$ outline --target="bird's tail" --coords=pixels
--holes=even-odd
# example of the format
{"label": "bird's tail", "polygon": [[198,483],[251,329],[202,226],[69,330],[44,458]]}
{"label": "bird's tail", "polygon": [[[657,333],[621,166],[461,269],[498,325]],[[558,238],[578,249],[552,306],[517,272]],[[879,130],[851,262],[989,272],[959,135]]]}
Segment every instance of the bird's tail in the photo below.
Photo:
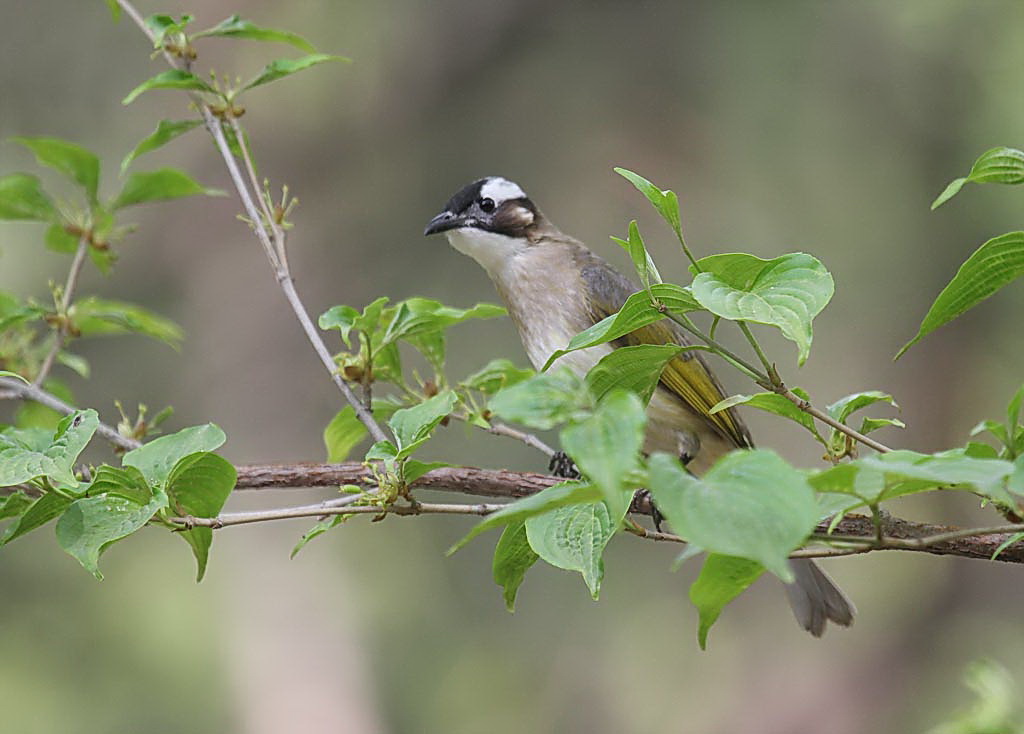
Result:
{"label": "bird's tail", "polygon": [[824,633],[828,620],[845,627],[851,625],[856,611],[854,605],[821,568],[810,559],[795,559],[791,563],[796,578],[794,582],[786,585],[786,592],[791,606],[799,624],[817,638]]}

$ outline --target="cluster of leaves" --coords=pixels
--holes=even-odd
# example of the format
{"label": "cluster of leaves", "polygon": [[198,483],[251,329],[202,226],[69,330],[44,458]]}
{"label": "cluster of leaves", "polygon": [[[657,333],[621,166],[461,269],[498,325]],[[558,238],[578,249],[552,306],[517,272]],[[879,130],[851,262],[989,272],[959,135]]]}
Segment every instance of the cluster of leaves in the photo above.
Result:
{"label": "cluster of leaves", "polygon": [[[954,277],[936,298],[922,322],[916,335],[897,353],[897,358],[926,335],[972,308],[1024,274],[1024,231],[1014,231],[997,236],[985,242],[963,263]],[[967,176],[954,179],[933,202],[932,209],[936,209],[955,196],[966,183],[994,183],[1012,185],[1024,183],[1024,152],[1013,148],[997,147],[984,152],[975,162]]]}
{"label": "cluster of leaves", "polygon": [[[128,175],[117,194],[105,199],[99,197],[100,161],[94,153],[65,139],[20,137],[12,140],[30,150],[40,165],[56,170],[73,184],[73,194],[64,197],[47,191],[38,175],[21,172],[0,177],[0,219],[33,221],[47,225],[40,243],[57,252],[75,256],[70,266],[73,272],[82,267],[85,254],[102,273],[109,273],[117,260],[114,246],[134,228],[119,221],[124,209],[139,204],[213,192],[180,171],[170,168]],[[94,296],[74,298],[65,285],[54,285],[45,301],[0,290],[0,369],[33,380],[39,375],[50,351],[56,349],[56,361],[83,377],[89,377],[89,362],[66,347],[76,338],[138,333],[177,347],[183,335],[177,324],[136,304]],[[20,410],[17,422],[19,426],[38,425],[53,428],[59,418],[53,411],[35,406]],[[65,382],[46,375],[45,388],[68,401],[73,397]]]}
{"label": "cluster of leaves", "polygon": [[[193,32],[188,27],[195,18],[187,14],[176,20],[167,14],[155,14],[145,18],[145,25],[153,38],[155,52],[161,52],[178,61],[180,67],[161,72],[137,85],[123,100],[124,105],[130,104],[145,92],[157,89],[186,90],[206,104],[218,121],[233,153],[238,156],[252,156],[245,134],[232,123],[244,114],[245,108],[239,104],[239,97],[245,92],[326,62],[349,62],[348,58],[318,52],[308,40],[292,32],[263,27],[234,15],[209,28]],[[245,81],[225,77],[219,80],[212,70],[208,82],[191,70],[198,56],[195,42],[209,38],[241,39],[288,44],[306,54],[296,59],[277,59],[270,62],[256,75]],[[160,147],[203,124],[202,118],[178,120],[161,120],[155,131],[140,142],[122,161],[122,171],[137,157]],[[276,213],[283,218],[284,211]]]}
{"label": "cluster of leaves", "polygon": [[213,424],[188,428],[154,440],[123,455],[120,467],[105,464],[76,472],[75,463],[100,424],[95,410],[78,411],[62,419],[53,433],[40,428],[6,428],[0,431],[0,488],[15,488],[0,499],[0,520],[8,522],[0,541],[2,546],[56,519],[56,537],[60,546],[98,579],[103,578],[98,566],[100,555],[114,543],[153,522],[174,529],[190,545],[198,565],[197,581],[204,575],[213,534],[209,527],[188,528],[172,522],[172,517],[216,517],[234,486],[237,474],[231,464],[213,452],[226,441],[223,432]]}

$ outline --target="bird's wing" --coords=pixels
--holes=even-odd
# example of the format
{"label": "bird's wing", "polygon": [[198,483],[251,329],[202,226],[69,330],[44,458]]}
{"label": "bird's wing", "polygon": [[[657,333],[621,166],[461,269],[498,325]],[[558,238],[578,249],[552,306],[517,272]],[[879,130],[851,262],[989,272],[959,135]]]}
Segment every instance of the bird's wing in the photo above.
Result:
{"label": "bird's wing", "polygon": [[[663,371],[660,382],[666,389],[675,395],[695,414],[702,417],[716,431],[739,447],[752,446],[752,441],[748,430],[732,408],[711,415],[709,410],[725,397],[721,386],[700,355],[693,351],[687,351],[670,360]],[[578,254],[590,297],[589,307],[595,322],[617,312],[628,297],[638,290],[632,283],[604,261],[585,250]],[[616,346],[628,346],[644,344],[689,344],[687,337],[675,324],[666,319],[647,325],[615,341]]]}

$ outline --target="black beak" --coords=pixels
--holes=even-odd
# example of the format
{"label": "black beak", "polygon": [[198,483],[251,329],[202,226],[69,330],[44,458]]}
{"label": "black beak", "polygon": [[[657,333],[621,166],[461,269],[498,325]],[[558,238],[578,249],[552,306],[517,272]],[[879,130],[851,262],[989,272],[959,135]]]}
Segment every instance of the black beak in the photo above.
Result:
{"label": "black beak", "polygon": [[428,224],[424,231],[424,235],[427,236],[456,228],[462,225],[460,218],[448,211],[443,211],[432,219]]}

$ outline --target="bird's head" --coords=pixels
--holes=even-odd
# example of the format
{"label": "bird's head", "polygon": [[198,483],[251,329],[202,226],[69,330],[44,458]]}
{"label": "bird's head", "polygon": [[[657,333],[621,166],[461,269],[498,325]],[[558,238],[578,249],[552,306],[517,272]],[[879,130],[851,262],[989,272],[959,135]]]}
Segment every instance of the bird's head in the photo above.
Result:
{"label": "bird's head", "polygon": [[449,199],[442,211],[430,220],[424,232],[425,236],[445,232],[451,245],[461,252],[474,258],[493,276],[517,253],[537,242],[540,237],[549,227],[538,209],[517,184],[500,177],[486,177],[468,184]]}

